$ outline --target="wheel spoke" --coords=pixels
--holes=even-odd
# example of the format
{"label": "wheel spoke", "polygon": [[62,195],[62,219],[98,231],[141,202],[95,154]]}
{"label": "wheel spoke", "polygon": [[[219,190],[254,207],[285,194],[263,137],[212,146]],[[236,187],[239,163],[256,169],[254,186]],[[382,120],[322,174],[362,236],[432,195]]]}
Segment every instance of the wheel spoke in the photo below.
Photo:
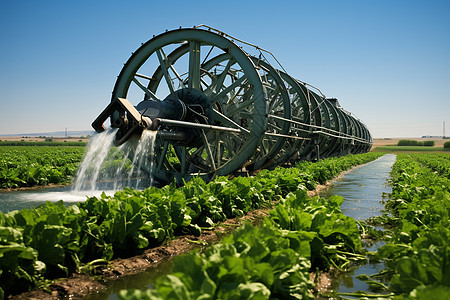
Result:
{"label": "wheel spoke", "polygon": [[208,53],[203,60],[202,65],[205,63],[209,56],[212,52],[215,46],[213,45],[212,45],[209,51],[208,52]]}
{"label": "wheel spoke", "polygon": [[201,131],[202,135],[202,139],[205,146],[206,151],[210,162],[211,164],[211,169],[215,171],[216,169],[216,167],[213,155],[210,147],[210,143],[209,143],[204,131],[204,130]]}
{"label": "wheel spoke", "polygon": [[200,43],[196,41],[190,41],[189,44],[189,72],[188,87],[191,88],[200,89],[201,87],[200,76]]}
{"label": "wheel spoke", "polygon": [[240,145],[241,145],[246,142],[245,141],[235,134],[224,134],[223,136],[222,134],[222,139],[228,150],[229,154],[229,159],[232,159],[237,152],[236,153],[236,149],[240,149]]}
{"label": "wheel spoke", "polygon": [[169,75],[167,66],[166,62],[163,58],[162,54],[161,53],[161,49],[157,49],[156,51],[160,65],[162,70],[170,92],[171,93],[173,93],[175,91],[172,80]]}
{"label": "wheel spoke", "polygon": [[222,88],[226,77],[232,65],[235,64],[235,60],[233,59],[229,59],[228,62],[223,71],[211,84],[205,91],[206,96],[207,95],[209,95],[212,93],[218,93]]}
{"label": "wheel spoke", "polygon": [[166,54],[162,48],[161,47],[161,51],[163,55],[165,61],[168,65],[172,71],[178,79],[180,83],[184,88],[185,86],[186,88],[185,83],[179,74],[176,70],[171,62],[168,58]]}
{"label": "wheel spoke", "polygon": [[232,103],[236,97],[238,97],[242,91],[243,90],[247,87],[246,84],[242,84],[239,88],[239,89],[236,93],[233,89],[232,91],[232,95],[228,101],[227,104],[228,105]]}
{"label": "wheel spoke", "polygon": [[247,78],[245,75],[235,81],[230,85],[226,88],[214,96],[211,100],[212,104],[213,103],[221,99],[226,96],[229,92],[233,90],[237,87],[241,85]]}
{"label": "wheel spoke", "polygon": [[[279,100],[278,96],[281,95],[281,90],[279,85],[278,84],[274,92],[273,91],[273,95],[269,105],[269,110],[272,111],[275,106],[275,103],[279,101],[276,100]],[[283,104],[282,102],[281,105]]]}
{"label": "wheel spoke", "polygon": [[179,160],[181,165],[181,173],[184,174],[186,173],[186,147],[177,145],[173,144],[175,145],[173,145]]}
{"label": "wheel spoke", "polygon": [[222,162],[222,156],[223,154],[221,150],[220,135],[220,133],[219,132],[215,132],[214,135],[215,135],[216,143],[215,145],[216,149],[215,149],[216,151],[217,167],[221,167],[220,166]]}
{"label": "wheel spoke", "polygon": [[252,105],[254,101],[252,96],[251,98],[235,105],[234,106],[229,108],[227,112],[228,112],[228,114],[234,115],[243,110],[247,108],[251,105]]}
{"label": "wheel spoke", "polygon": [[146,87],[135,77],[132,79],[135,84],[144,91],[147,96],[152,99],[156,101],[160,101],[160,99],[151,91]]}
{"label": "wheel spoke", "polygon": [[165,140],[163,148],[160,154],[160,155],[156,168],[156,170],[161,170],[162,168],[163,162],[167,152],[169,143],[166,141]]}
{"label": "wheel spoke", "polygon": [[240,129],[242,132],[249,133],[249,130],[241,126],[234,121],[229,118],[221,113],[215,109],[211,110],[213,111],[212,116],[213,120],[217,121],[223,124],[224,125],[232,126],[232,127]]}

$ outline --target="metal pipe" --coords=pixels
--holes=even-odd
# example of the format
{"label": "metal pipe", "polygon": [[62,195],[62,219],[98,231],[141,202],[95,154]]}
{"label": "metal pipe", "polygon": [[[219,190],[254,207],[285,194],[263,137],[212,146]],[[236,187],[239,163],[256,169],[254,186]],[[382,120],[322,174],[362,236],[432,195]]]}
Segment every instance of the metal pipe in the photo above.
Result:
{"label": "metal pipe", "polygon": [[163,119],[157,118],[153,121],[158,123],[161,125],[175,126],[182,127],[196,128],[200,129],[213,130],[224,131],[237,133],[241,133],[243,132],[239,129],[227,127],[213,125],[196,123],[167,119]]}
{"label": "metal pipe", "polygon": [[338,134],[339,135],[334,135],[330,133],[321,131],[314,131],[314,133],[318,133],[325,134],[330,136],[339,138],[356,140],[365,143],[370,143],[370,141],[367,141],[354,136],[342,133],[325,127],[309,124],[304,123],[284,118],[274,115],[269,114],[269,118],[270,117],[284,121],[300,125],[307,127],[325,130]]}
{"label": "metal pipe", "polygon": [[172,132],[162,131],[158,131],[156,136],[164,140],[179,141],[185,141],[186,139],[186,134],[183,132]]}
{"label": "metal pipe", "polygon": [[344,139],[353,140],[358,141],[362,143],[366,143],[369,144],[369,141],[364,140],[353,136],[348,137],[333,135],[333,134],[321,131],[313,131],[312,133],[320,134],[324,134],[329,136]]}
{"label": "metal pipe", "polygon": [[268,136],[281,137],[287,138],[289,139],[306,140],[311,140],[311,138],[300,137],[287,135],[272,133],[265,132],[264,135]]}

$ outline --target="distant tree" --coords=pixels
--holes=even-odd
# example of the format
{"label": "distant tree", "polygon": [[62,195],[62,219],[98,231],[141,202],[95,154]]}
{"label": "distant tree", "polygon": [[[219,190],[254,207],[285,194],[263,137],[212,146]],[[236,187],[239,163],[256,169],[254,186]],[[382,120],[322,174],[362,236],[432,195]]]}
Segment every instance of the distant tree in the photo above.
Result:
{"label": "distant tree", "polygon": [[444,148],[446,149],[450,149],[450,141],[444,143]]}
{"label": "distant tree", "polygon": [[400,140],[397,145],[398,146],[423,146],[424,144],[425,143],[414,140]]}

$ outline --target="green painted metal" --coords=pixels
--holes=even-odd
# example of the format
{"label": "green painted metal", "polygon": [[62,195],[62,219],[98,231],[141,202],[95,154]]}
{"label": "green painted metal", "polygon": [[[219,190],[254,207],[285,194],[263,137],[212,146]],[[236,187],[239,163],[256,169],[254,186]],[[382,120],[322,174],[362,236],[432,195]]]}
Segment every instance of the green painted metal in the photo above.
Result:
{"label": "green painted metal", "polygon": [[[112,98],[128,98],[127,93],[137,73],[144,73],[141,69],[148,60],[156,53],[158,67],[147,88],[153,94],[158,95],[159,89],[167,89],[172,95],[176,90],[174,81],[184,85],[187,79],[189,89],[206,96],[204,92],[211,86],[215,86],[214,91],[210,91],[207,97],[212,110],[211,118],[207,121],[211,124],[219,123],[222,125],[243,130],[240,134],[225,132],[201,132],[201,143],[193,145],[183,145],[178,142],[162,141],[156,145],[155,153],[159,156],[155,170],[155,175],[159,180],[167,182],[175,178],[179,180],[188,179],[192,176],[199,174],[207,179],[211,178],[215,175],[227,175],[239,169],[248,162],[249,157],[255,152],[262,138],[267,126],[267,114],[266,93],[260,76],[247,54],[231,41],[215,33],[203,30],[191,29],[181,29],[162,33],[141,46],[129,59],[124,66],[116,82]],[[202,52],[207,53],[210,46],[218,49],[220,54],[227,54],[230,65],[229,70],[224,73],[226,80],[220,85],[215,82],[221,80],[220,76],[216,76],[207,86],[201,83],[202,74],[201,57]],[[177,74],[187,73],[186,78],[178,78],[171,75],[178,66],[173,65],[184,56],[187,56],[188,65],[185,71],[178,69]],[[227,113],[235,103],[247,104],[246,115],[241,111],[236,111],[231,114]],[[174,54],[166,55],[167,50],[174,46],[178,48]],[[160,79],[154,75],[162,76],[164,80]],[[144,100],[150,97],[145,93]],[[179,47],[180,43],[189,45]],[[177,130],[172,127],[166,130]],[[233,74],[227,74],[232,70]]]}
{"label": "green painted metal", "polygon": [[[282,71],[274,67],[265,56],[272,53],[204,25],[208,30],[198,28],[180,29],[165,32],[152,38],[136,50],[124,65],[117,79],[112,95],[113,102],[118,98],[126,99],[137,107],[151,107],[155,112],[140,111],[143,117],[152,117],[147,129],[158,130],[153,168],[150,172],[162,183],[187,180],[193,176],[202,176],[206,181],[218,175],[236,174],[240,172],[253,173],[262,168],[273,168],[279,165],[293,163],[299,160],[313,160],[318,158],[365,152],[370,150],[372,143],[370,132],[364,124],[342,109],[336,99],[328,99],[318,90],[313,91],[307,84],[293,78],[279,65]],[[122,140],[130,135],[129,128],[144,130],[140,121],[134,121],[130,126],[127,116],[137,111],[128,107],[109,110],[112,126],[120,128]],[[94,127],[99,131],[103,130],[103,125],[96,121]],[[257,54],[250,54],[243,47],[254,49]],[[104,111],[100,120],[106,119]]]}

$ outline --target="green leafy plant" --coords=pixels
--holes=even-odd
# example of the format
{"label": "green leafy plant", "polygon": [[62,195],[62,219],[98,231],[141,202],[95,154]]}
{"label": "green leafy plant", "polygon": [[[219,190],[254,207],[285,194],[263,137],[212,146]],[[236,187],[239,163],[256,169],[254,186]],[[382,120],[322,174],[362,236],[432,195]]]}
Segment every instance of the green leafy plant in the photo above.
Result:
{"label": "green leafy plant", "polygon": [[[352,261],[359,259],[360,242],[356,239],[358,230],[355,222],[341,214],[339,207],[342,198],[332,198],[329,202],[319,198],[310,200],[305,199],[305,187],[312,189],[319,181],[328,180],[343,170],[379,157],[379,152],[323,160],[316,164],[302,162],[293,168],[278,168],[272,171],[263,171],[254,177],[229,179],[221,176],[206,184],[201,178],[195,178],[179,188],[173,184],[160,188],[150,187],[142,191],[127,188],[111,196],[90,197],[76,205],[66,207],[62,202],[45,204],[35,208],[11,212],[7,214],[0,213],[0,226],[10,228],[3,234],[22,234],[14,241],[5,237],[0,246],[5,248],[0,256],[1,274],[0,287],[8,296],[12,292],[10,282],[25,282],[19,286],[12,285],[16,290],[26,290],[39,285],[41,281],[77,272],[93,272],[107,261],[117,257],[128,257],[148,248],[156,246],[177,235],[189,234],[200,235],[203,227],[211,228],[228,218],[239,217],[256,208],[271,207],[275,201],[280,203],[273,214],[272,229],[265,229],[264,234],[283,236],[272,243],[282,243],[282,250],[269,248],[274,252],[260,263],[250,262],[252,258],[247,258],[249,264],[262,272],[268,263],[280,273],[272,279],[263,277],[255,282],[247,280],[235,285],[236,295],[267,295],[267,289],[280,296],[306,293],[309,283],[301,282],[297,271],[309,269],[312,265],[316,268],[326,270],[331,264],[343,269]],[[244,241],[232,245],[240,254],[246,248]],[[180,280],[170,277],[162,285],[178,284]],[[249,253],[259,253],[258,244],[254,240],[255,246]],[[291,267],[282,267],[284,260],[294,262]],[[232,297],[231,291],[223,290],[224,295]],[[227,258],[226,262],[233,266],[234,259]],[[226,276],[244,276],[233,272]],[[9,260],[9,255],[13,255],[19,259]],[[55,164],[67,161],[55,159]],[[271,283],[262,287],[261,281]],[[258,275],[252,273],[245,278]],[[185,289],[180,286],[180,293]],[[78,160],[73,156],[74,163]]]}
{"label": "green leafy plant", "polygon": [[389,290],[399,296],[394,299],[420,299],[424,295],[430,295],[434,289],[437,294],[447,291],[450,286],[450,226],[449,222],[450,210],[450,182],[447,175],[449,170],[448,163],[450,156],[442,154],[399,154],[391,172],[392,193],[385,205],[393,216],[390,220],[390,225],[384,235],[386,244],[377,251],[373,258],[385,261],[387,268],[386,273],[390,282]]}
{"label": "green leafy plant", "polygon": [[70,183],[84,154],[84,147],[54,147],[44,146],[40,147],[28,146],[19,147],[9,146],[1,146],[0,151],[1,155],[0,160],[0,188],[15,188],[22,187],[39,186],[51,184],[65,184]]}

